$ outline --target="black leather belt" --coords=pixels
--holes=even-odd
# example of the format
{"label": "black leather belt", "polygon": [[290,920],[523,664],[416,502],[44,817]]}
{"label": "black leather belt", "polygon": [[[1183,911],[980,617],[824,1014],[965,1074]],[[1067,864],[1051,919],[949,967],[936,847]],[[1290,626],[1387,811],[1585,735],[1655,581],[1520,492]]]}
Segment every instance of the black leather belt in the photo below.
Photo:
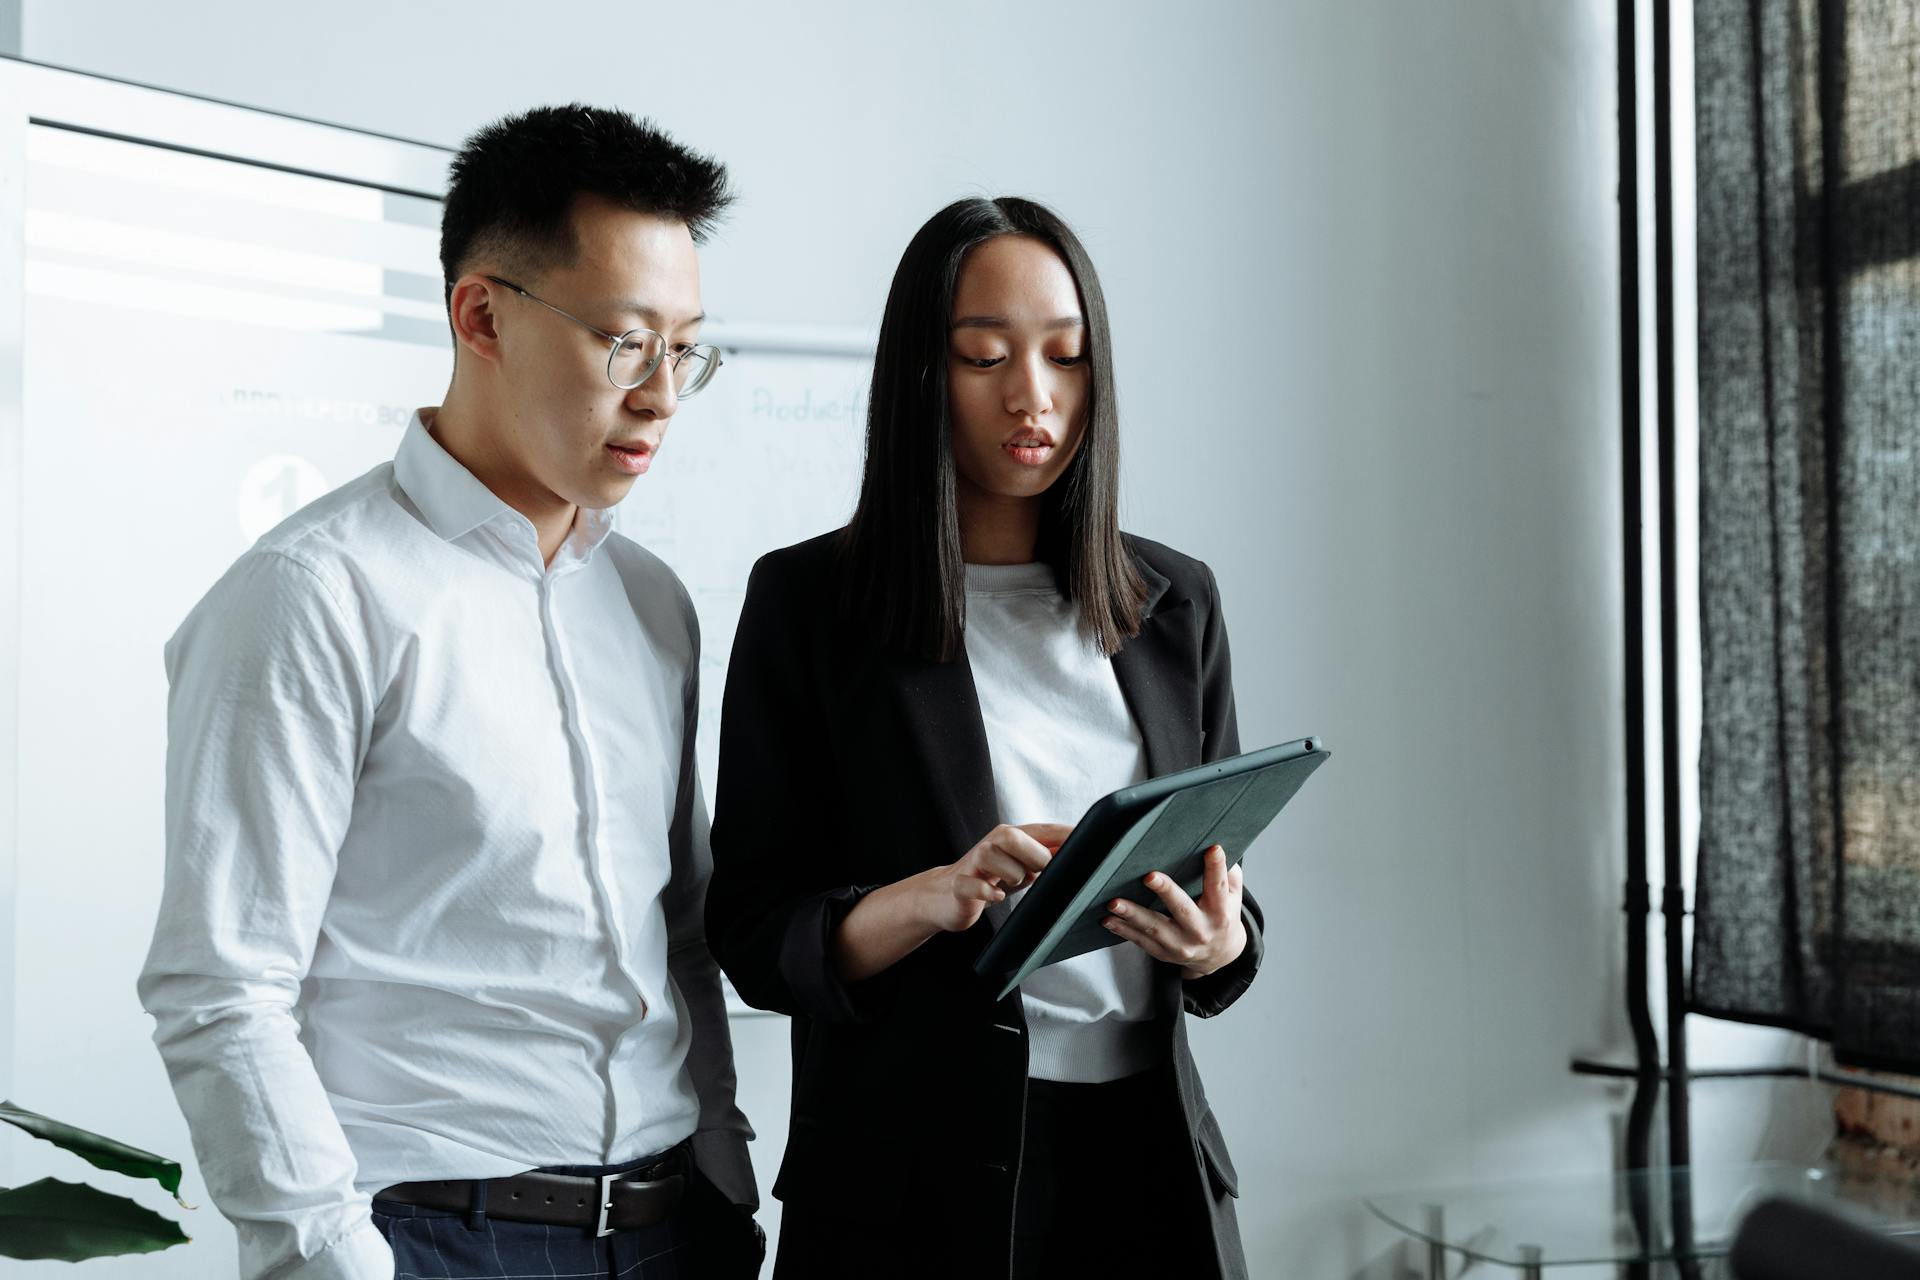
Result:
{"label": "black leather belt", "polygon": [[653,1164],[596,1177],[534,1172],[486,1180],[434,1180],[395,1184],[375,1193],[375,1199],[523,1222],[584,1227],[600,1237],[613,1232],[657,1225],[672,1216],[682,1199],[690,1166],[688,1149],[684,1143]]}

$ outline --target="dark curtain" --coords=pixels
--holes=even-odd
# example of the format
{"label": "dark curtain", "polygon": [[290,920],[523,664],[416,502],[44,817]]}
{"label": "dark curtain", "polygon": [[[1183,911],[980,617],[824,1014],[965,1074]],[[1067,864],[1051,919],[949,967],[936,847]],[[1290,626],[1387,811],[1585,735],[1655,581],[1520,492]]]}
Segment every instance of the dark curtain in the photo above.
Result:
{"label": "dark curtain", "polygon": [[1911,0],[1696,0],[1703,731],[1692,1007],[1701,1013],[1797,1028],[1831,1041],[1843,1061],[1894,1068],[1920,1068],[1920,268],[1920,5]]}

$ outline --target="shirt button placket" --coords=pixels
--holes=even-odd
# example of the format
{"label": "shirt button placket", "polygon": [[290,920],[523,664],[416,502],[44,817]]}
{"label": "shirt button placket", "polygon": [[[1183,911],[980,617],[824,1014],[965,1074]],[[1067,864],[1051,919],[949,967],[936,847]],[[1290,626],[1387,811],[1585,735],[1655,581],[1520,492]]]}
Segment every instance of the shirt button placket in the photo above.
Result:
{"label": "shirt button placket", "polygon": [[[585,807],[582,817],[581,843],[614,967],[633,989],[643,1019],[647,1013],[645,997],[628,955],[615,889],[601,846],[599,816],[602,801],[597,767],[587,738],[575,680],[555,609],[555,584],[559,576],[549,572],[541,578],[541,606],[543,631],[561,693],[564,719],[579,774],[579,786]],[[615,1067],[623,1055],[624,1037],[616,1037],[607,1047],[605,1073],[607,1086],[606,1138],[611,1145],[625,1123]]]}

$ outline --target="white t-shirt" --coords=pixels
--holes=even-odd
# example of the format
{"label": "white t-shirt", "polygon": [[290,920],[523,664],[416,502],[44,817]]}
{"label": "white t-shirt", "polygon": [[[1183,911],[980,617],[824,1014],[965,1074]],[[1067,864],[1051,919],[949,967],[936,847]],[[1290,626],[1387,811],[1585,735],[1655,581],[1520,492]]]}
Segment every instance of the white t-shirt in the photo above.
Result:
{"label": "white t-shirt", "polygon": [[[1102,795],[1148,778],[1143,740],[1126,704],[1110,663],[1080,626],[1076,607],[1058,591],[1050,567],[1036,564],[966,566],[967,611],[965,641],[989,746],[1000,821],[1011,824],[1051,822],[1072,826]],[[1039,969],[1020,987],[1030,1033],[1030,1076],[1043,1079],[1093,1083],[1115,1080],[1155,1065],[1167,1051],[1155,995],[1154,960],[1133,943],[1123,943]],[[988,908],[997,923],[1018,902],[1024,891]]]}

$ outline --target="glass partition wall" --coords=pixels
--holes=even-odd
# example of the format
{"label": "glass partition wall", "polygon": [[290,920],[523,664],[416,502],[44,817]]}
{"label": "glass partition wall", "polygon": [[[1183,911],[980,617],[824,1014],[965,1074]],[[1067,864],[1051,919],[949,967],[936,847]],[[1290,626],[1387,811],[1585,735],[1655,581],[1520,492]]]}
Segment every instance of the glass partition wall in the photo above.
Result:
{"label": "glass partition wall", "polygon": [[[0,1084],[0,1096],[192,1163],[190,1142],[133,986],[151,932],[161,879],[166,686],[161,647],[194,601],[256,537],[318,494],[390,458],[413,407],[446,386],[450,345],[441,303],[436,235],[447,151],[15,62],[0,62],[0,620]],[[192,1245],[111,1265],[183,1280],[234,1274],[232,1232],[210,1204],[183,1216]],[[70,1158],[11,1142],[0,1145],[0,1186],[48,1174],[167,1204]],[[23,1275],[65,1264],[13,1264]]]}

